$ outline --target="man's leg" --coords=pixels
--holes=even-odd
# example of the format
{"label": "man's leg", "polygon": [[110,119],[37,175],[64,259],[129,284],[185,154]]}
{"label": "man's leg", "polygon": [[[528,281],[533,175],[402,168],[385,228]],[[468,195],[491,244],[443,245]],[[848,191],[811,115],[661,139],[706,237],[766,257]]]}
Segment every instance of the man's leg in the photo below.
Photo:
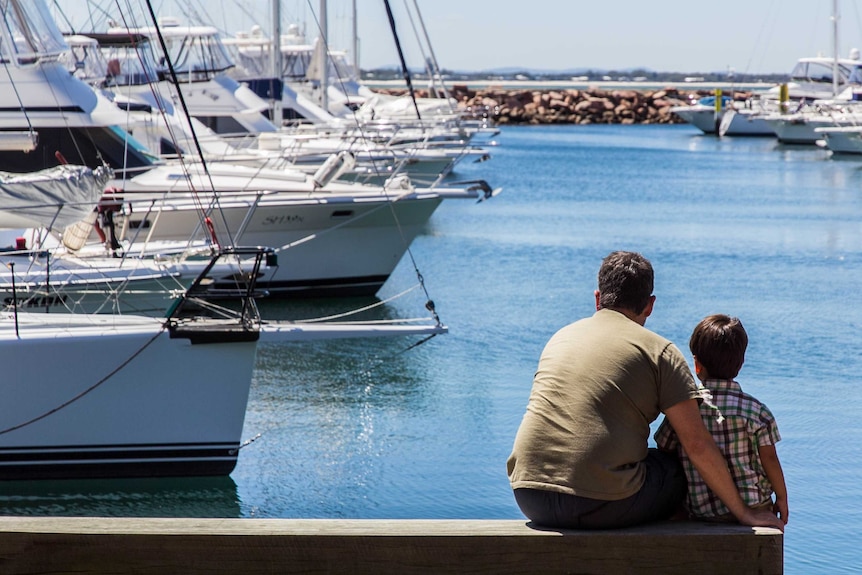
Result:
{"label": "man's leg", "polygon": [[604,501],[547,491],[528,489],[515,489],[516,501],[524,514],[537,524],[552,527],[580,529],[604,529],[625,527],[669,518],[684,501],[687,487],[684,471],[675,456],[651,448],[645,461],[646,475],[644,484],[638,493],[625,499],[614,501]]}

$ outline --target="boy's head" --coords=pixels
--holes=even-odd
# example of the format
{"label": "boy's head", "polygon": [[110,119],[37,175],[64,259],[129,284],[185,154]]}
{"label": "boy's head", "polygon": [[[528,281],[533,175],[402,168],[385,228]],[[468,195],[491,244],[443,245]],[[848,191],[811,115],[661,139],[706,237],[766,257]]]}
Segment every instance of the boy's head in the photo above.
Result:
{"label": "boy's head", "polygon": [[748,341],[747,333],[739,319],[721,314],[715,314],[704,318],[695,328],[691,336],[689,344],[690,349],[697,362],[705,369],[709,378],[718,379],[732,379],[737,376],[743,364]]}

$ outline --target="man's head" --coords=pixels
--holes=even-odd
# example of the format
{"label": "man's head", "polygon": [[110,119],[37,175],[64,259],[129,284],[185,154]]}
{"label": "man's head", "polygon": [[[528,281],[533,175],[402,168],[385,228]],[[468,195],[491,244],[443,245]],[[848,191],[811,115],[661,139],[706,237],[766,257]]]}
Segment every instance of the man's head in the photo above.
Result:
{"label": "man's head", "polygon": [[709,378],[720,379],[732,379],[737,376],[743,364],[748,341],[747,333],[739,319],[721,314],[715,314],[704,318],[695,328],[690,338],[689,347],[697,363],[704,369]]}
{"label": "man's head", "polygon": [[654,284],[654,273],[650,262],[640,254],[635,252],[615,251],[604,258],[598,276],[597,309],[607,308],[619,311],[627,311],[637,316],[650,311],[653,299],[652,295]]}

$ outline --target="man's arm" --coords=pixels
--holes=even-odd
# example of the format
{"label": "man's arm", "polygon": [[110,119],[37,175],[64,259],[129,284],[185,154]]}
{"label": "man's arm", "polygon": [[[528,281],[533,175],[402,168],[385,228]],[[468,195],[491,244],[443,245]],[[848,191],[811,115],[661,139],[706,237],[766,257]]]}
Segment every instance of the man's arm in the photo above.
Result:
{"label": "man's arm", "polygon": [[694,465],[709,487],[728,508],[742,525],[771,527],[783,530],[784,523],[768,510],[754,510],[745,505],[739,494],[727,467],[726,461],[702,421],[696,400],[690,399],[678,403],[667,409],[665,413],[679,440]]}
{"label": "man's arm", "polygon": [[789,511],[786,486],[783,471],[774,445],[758,446],[759,455],[767,477],[772,485],[776,498],[773,508],[781,520],[786,524],[789,517]]}

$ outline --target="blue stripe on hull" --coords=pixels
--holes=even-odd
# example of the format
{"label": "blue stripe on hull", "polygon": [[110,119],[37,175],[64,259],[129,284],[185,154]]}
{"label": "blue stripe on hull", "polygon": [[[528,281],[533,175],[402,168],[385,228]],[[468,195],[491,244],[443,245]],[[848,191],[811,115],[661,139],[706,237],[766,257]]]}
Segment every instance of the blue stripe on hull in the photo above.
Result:
{"label": "blue stripe on hull", "polygon": [[127,446],[115,445],[79,447],[31,448],[0,448],[0,480],[111,478],[198,476],[221,476],[230,474],[236,465],[238,444],[131,445]]}

